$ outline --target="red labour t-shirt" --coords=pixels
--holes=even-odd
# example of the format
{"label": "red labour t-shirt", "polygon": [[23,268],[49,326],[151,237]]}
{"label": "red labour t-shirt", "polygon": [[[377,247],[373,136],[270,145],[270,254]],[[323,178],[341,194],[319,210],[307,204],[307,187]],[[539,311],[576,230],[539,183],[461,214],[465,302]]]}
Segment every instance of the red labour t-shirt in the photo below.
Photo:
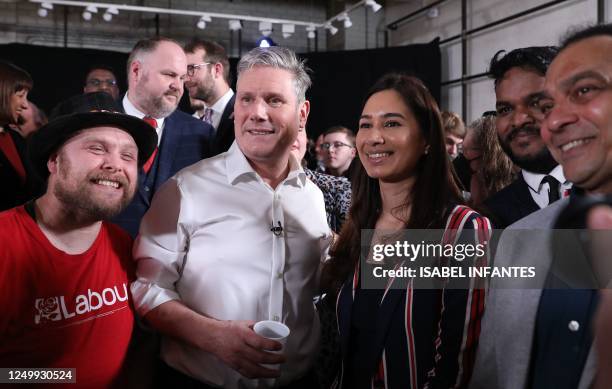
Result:
{"label": "red labour t-shirt", "polygon": [[96,239],[90,248],[82,254],[70,255],[52,245],[22,206],[0,213],[0,367],[13,367],[17,368],[40,367],[76,368],[76,387],[102,388],[120,385],[120,371],[125,359],[133,328],[134,320],[129,284],[134,275],[131,254],[132,241],[128,234],[112,224],[104,222]]}

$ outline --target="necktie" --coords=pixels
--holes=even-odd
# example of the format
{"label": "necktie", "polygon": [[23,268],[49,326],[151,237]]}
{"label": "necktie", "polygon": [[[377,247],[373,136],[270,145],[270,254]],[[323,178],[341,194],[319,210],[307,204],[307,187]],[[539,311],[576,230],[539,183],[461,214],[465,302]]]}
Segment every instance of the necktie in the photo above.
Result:
{"label": "necktie", "polygon": [[559,190],[560,188],[560,184],[558,180],[554,177],[549,175],[547,175],[542,179],[542,184],[544,183],[548,183],[549,187],[549,191],[548,195],[549,199],[549,205],[551,204],[560,198]]}
{"label": "necktie", "polygon": [[10,135],[5,131],[0,131],[0,150],[5,156],[13,167],[15,171],[18,175],[22,183],[24,183],[26,179],[26,174],[25,169],[16,147]]}
{"label": "necktie", "polygon": [[212,118],[213,110],[210,108],[205,108],[204,114],[201,119],[202,120],[207,123],[212,125]]}
{"label": "necktie", "polygon": [[[146,175],[149,172],[155,159],[158,150],[157,146],[156,148],[152,154],[143,166],[143,169]],[[156,119],[149,116],[144,116],[143,120],[150,125],[155,129],[157,129],[157,123]]]}

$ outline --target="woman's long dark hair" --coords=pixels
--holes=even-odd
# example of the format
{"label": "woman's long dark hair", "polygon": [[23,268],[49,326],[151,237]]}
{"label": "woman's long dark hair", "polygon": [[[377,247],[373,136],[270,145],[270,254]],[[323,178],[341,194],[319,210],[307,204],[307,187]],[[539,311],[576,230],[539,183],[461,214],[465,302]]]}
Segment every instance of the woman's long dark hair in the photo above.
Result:
{"label": "woman's long dark hair", "polygon": [[[423,155],[417,166],[417,177],[411,193],[406,193],[405,206],[411,205],[410,219],[406,221],[406,228],[420,229],[431,228],[443,228],[449,204],[462,202],[459,190],[455,182],[445,147],[440,111],[436,102],[422,82],[416,77],[393,73],[384,76],[375,83],[366,96],[364,103],[375,93],[387,90],[392,90],[398,93],[415,118],[429,148],[429,153]],[[361,229],[374,229],[382,208],[382,203],[378,180],[369,177],[360,161],[357,157],[352,186],[352,203],[348,217],[341,231],[339,239],[331,252],[331,258],[324,268],[322,284],[325,291],[334,295],[353,269],[360,256],[361,246]]]}
{"label": "woman's long dark hair", "polygon": [[26,71],[11,63],[4,61],[0,61],[0,126],[1,126],[14,122],[10,108],[10,102],[12,95],[24,89],[31,90],[33,83],[31,76]]}

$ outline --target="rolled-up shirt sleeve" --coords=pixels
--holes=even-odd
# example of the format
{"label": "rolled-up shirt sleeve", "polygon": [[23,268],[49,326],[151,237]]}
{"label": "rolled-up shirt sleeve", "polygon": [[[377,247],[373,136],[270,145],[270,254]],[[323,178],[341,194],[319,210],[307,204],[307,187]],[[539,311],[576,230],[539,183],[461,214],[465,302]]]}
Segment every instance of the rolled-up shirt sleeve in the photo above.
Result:
{"label": "rolled-up shirt sleeve", "polygon": [[186,212],[185,205],[179,184],[179,178],[174,177],[163,184],[155,195],[150,208],[143,218],[138,236],[134,244],[133,255],[137,263],[137,279],[130,285],[135,308],[141,316],[145,316],[149,311],[170,300],[181,300],[175,286],[181,275],[188,244],[188,234],[180,220],[181,213]]}

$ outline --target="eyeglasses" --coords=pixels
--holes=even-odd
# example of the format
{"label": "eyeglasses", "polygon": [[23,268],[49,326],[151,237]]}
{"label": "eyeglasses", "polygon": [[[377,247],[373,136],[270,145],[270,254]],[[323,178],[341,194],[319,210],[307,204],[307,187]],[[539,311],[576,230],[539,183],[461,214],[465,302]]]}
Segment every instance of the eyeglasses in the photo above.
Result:
{"label": "eyeglasses", "polygon": [[200,69],[201,67],[212,64],[211,62],[203,62],[205,63],[195,64],[189,64],[187,67],[187,74],[189,77],[193,77],[196,71]]}
{"label": "eyeglasses", "polygon": [[104,84],[108,87],[113,87],[117,85],[117,81],[113,79],[99,80],[101,79],[92,78],[94,79],[91,79],[87,80],[87,85],[94,87],[99,87],[103,84]]}
{"label": "eyeglasses", "polygon": [[321,146],[323,149],[328,150],[332,148],[338,149],[344,147],[354,148],[352,147],[354,146],[338,141],[331,143],[322,143]]}

